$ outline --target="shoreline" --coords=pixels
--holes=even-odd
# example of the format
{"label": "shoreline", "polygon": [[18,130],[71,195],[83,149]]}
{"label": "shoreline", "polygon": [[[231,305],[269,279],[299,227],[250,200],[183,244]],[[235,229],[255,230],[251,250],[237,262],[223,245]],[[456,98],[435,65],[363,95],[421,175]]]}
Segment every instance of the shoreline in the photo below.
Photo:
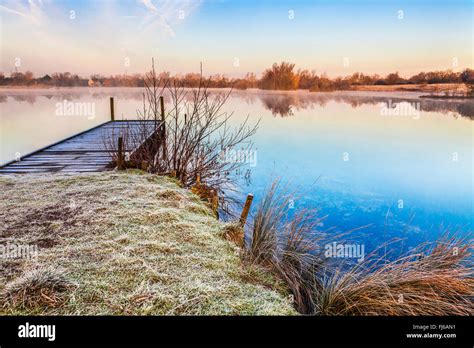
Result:
{"label": "shoreline", "polygon": [[[323,93],[356,91],[365,92],[416,92],[435,93],[434,96],[438,98],[439,93],[444,93],[449,92],[461,94],[467,92],[467,88],[465,84],[461,83],[440,83],[436,84],[416,84],[382,85],[365,85],[353,86],[348,89],[340,89],[325,91],[313,91],[306,89],[295,89],[291,90],[275,89],[270,89],[250,88],[244,89],[234,88],[235,91],[265,91],[269,92],[273,91],[278,92],[291,92],[308,91],[311,93]],[[9,85],[7,86],[0,86],[0,90],[23,90],[58,89],[78,89],[99,90],[103,88],[118,89],[123,88],[138,89],[142,89],[145,87],[115,86],[98,86],[94,87],[88,86],[56,86],[44,85],[22,86],[15,86]],[[216,87],[210,89],[223,90],[228,90],[232,87]],[[449,97],[455,97],[457,98],[462,97],[469,99],[470,97],[459,95]],[[188,89],[193,87],[184,87]],[[440,97],[445,97],[444,95],[440,95]]]}

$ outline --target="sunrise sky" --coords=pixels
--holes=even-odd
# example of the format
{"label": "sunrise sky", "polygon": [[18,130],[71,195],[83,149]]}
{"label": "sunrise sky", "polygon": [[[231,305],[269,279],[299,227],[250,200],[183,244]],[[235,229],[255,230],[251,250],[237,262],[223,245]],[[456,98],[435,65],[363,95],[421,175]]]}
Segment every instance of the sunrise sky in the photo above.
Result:
{"label": "sunrise sky", "polygon": [[325,72],[331,76],[346,75],[356,71],[385,74],[396,71],[405,76],[421,71],[452,69],[456,71],[473,66],[473,8],[471,0],[421,1],[275,1],[214,0],[194,1],[124,0],[66,1],[38,0],[22,1],[0,0],[1,31],[0,36],[1,57],[0,70],[6,74],[15,71],[15,62],[19,71],[32,70],[36,76],[61,71],[67,71],[85,76],[95,73],[105,74],[142,73],[149,69],[151,57],[155,57],[158,71],[166,70],[172,73],[197,72],[202,60],[205,74],[221,73],[233,77],[243,76],[248,72],[260,73],[274,62],[289,61],[301,68]]}

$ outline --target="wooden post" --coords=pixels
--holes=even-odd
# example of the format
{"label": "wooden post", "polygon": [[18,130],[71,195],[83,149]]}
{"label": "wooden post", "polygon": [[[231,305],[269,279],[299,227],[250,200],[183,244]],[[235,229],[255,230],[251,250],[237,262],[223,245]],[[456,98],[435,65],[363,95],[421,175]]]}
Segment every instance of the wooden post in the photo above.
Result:
{"label": "wooden post", "polygon": [[240,225],[243,227],[245,224],[249,213],[250,207],[252,203],[254,197],[253,194],[248,194],[241,216],[240,221]]}
{"label": "wooden post", "polygon": [[165,118],[164,104],[164,100],[163,96],[160,96],[161,117],[162,123],[162,150],[163,158],[166,162],[167,158],[167,150],[166,137]]}
{"label": "wooden post", "polygon": [[184,117],[184,122],[186,125],[187,121],[187,115],[185,112]]}
{"label": "wooden post", "polygon": [[114,113],[114,98],[112,97],[110,97],[110,107],[111,121],[114,121],[115,120]]}
{"label": "wooden post", "polygon": [[213,210],[217,212],[218,208],[218,195],[216,190],[212,190],[211,193],[211,205]]}
{"label": "wooden post", "polygon": [[146,171],[147,171],[148,167],[148,161],[142,161],[141,164],[141,170]]}
{"label": "wooden post", "polygon": [[196,185],[194,186],[199,187],[201,186],[201,181],[200,174],[197,174],[196,177]]}
{"label": "wooden post", "polygon": [[161,114],[161,120],[164,121],[165,121],[164,103],[164,99],[163,96],[160,96],[160,100]]}
{"label": "wooden post", "polygon": [[124,138],[120,137],[118,139],[118,145],[117,162],[117,166],[118,170],[123,170],[124,168],[124,160],[123,143],[123,139]]}

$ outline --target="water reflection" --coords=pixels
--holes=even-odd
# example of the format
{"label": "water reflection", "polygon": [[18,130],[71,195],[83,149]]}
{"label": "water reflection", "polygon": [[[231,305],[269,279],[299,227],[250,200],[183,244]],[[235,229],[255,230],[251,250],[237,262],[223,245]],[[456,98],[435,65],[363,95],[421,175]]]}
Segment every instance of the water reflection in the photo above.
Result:
{"label": "water reflection", "polygon": [[[353,92],[349,91],[313,93],[306,91],[293,91],[289,92],[250,90],[244,91],[234,90],[231,97],[237,97],[249,104],[260,103],[275,116],[282,117],[294,116],[296,111],[326,106],[330,102],[346,103],[356,108],[366,105],[375,105],[390,104],[392,108],[396,108],[399,103],[417,104],[422,112],[437,112],[445,114],[451,114],[455,117],[460,116],[474,119],[474,99],[439,99],[419,98],[426,93],[412,92]],[[18,102],[25,102],[32,105],[36,103],[37,97],[41,97],[57,101],[67,100],[71,101],[78,98],[105,99],[111,96],[124,100],[142,101],[144,89],[140,88],[71,88],[67,89],[15,90],[11,89],[0,90],[0,103],[7,103],[9,97]],[[210,93],[228,93],[228,89],[214,90]],[[169,101],[169,95],[165,92],[165,101]],[[187,97],[192,99],[192,94],[188,92]]]}
{"label": "water reflection", "polygon": [[459,116],[474,118],[474,100],[459,99],[443,100],[437,99],[419,98],[418,94],[409,95],[408,97],[383,95],[378,96],[357,94],[357,92],[337,92],[333,93],[283,94],[251,95],[247,100],[254,102],[260,99],[265,108],[271,111],[273,115],[283,117],[295,115],[294,109],[298,111],[308,109],[312,109],[316,106],[322,107],[326,106],[329,102],[336,102],[350,104],[354,109],[364,105],[387,105],[387,107],[395,108],[402,103],[417,104],[422,112],[437,112],[445,114],[452,114],[454,117]]}

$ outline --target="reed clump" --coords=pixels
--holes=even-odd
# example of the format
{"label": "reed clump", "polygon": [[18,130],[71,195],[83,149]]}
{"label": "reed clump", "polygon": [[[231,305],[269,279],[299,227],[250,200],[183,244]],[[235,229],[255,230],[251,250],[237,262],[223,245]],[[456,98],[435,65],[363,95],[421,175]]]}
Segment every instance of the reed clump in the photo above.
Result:
{"label": "reed clump", "polygon": [[474,315],[474,283],[471,253],[464,239],[443,237],[435,243],[426,244],[414,251],[393,261],[381,265],[382,259],[370,260],[345,272],[339,270],[324,279],[322,287],[314,295],[316,304],[315,314],[330,315],[387,315],[392,316],[415,315]]}
{"label": "reed clump", "polygon": [[286,284],[287,289],[292,296],[294,306],[300,313],[307,313],[313,311],[314,305],[312,295],[318,286],[318,277],[314,277],[326,266],[326,261],[321,256],[317,247],[323,235],[311,233],[319,223],[319,219],[310,219],[316,213],[311,210],[302,210],[292,215],[290,195],[286,190],[280,191],[278,182],[274,182],[264,196],[257,208],[252,227],[252,239],[244,253],[244,258],[248,263],[260,265],[269,269]]}

